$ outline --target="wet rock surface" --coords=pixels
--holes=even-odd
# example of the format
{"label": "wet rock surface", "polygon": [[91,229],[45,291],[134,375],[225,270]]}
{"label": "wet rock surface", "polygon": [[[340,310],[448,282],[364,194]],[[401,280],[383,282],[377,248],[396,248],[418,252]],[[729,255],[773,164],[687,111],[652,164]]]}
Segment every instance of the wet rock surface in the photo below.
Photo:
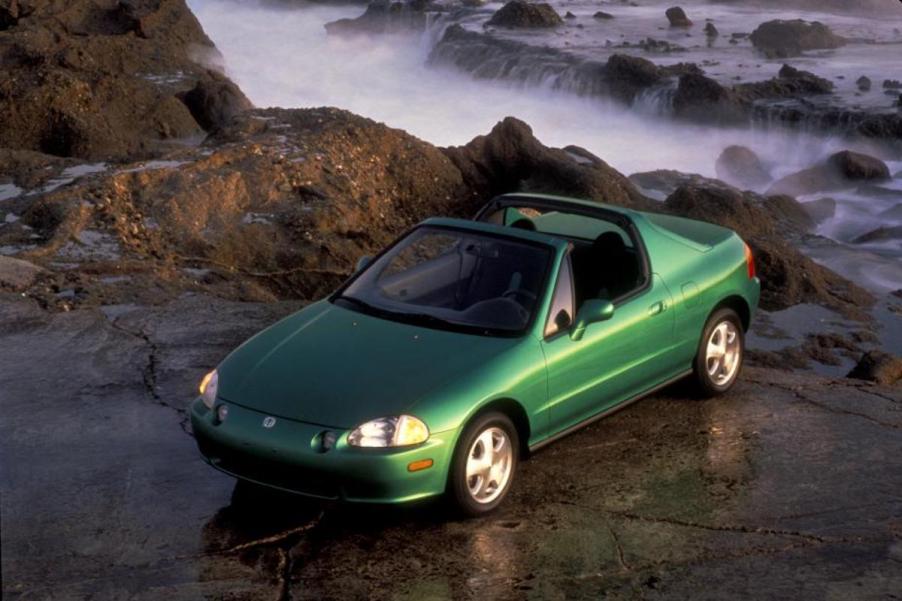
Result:
{"label": "wet rock surface", "polygon": [[189,296],[158,307],[114,307],[49,315],[29,301],[7,296],[0,300],[3,346],[19,351],[0,358],[0,447],[5,458],[2,482],[3,599],[50,598],[290,599],[357,598],[599,598],[713,598],[728,588],[731,594],[770,598],[788,590],[807,597],[881,598],[897,592],[902,442],[898,390],[852,380],[834,380],[758,368],[747,369],[733,394],[701,402],[675,386],[563,440],[525,462],[511,497],[499,512],[483,520],[457,521],[434,505],[391,509],[324,505],[239,486],[202,462],[185,427],[185,409],[200,375],[245,337],[297,307],[290,304],[231,303],[205,296]]}
{"label": "wet rock surface", "polygon": [[845,39],[835,34],[825,25],[819,22],[809,22],[799,19],[797,20],[778,20],[765,22],[752,32],[750,39],[756,48],[765,53],[768,57],[777,58],[796,56],[807,50],[834,49],[842,46],[846,43]]}
{"label": "wet rock surface", "polygon": [[524,0],[511,0],[495,13],[487,23],[488,26],[511,28],[546,28],[560,25],[564,22],[553,7],[546,3],[528,2]]}

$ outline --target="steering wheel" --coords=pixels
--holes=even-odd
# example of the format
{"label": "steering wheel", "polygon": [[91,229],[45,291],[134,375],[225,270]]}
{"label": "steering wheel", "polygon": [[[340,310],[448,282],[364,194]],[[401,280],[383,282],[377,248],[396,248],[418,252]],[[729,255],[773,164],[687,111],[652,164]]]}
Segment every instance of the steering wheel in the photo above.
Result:
{"label": "steering wheel", "polygon": [[[516,297],[521,295],[533,303],[537,302],[537,295],[531,291],[518,288],[516,289],[512,289],[505,291],[502,295],[503,298],[513,299]],[[523,304],[518,302],[517,300],[518,304]]]}

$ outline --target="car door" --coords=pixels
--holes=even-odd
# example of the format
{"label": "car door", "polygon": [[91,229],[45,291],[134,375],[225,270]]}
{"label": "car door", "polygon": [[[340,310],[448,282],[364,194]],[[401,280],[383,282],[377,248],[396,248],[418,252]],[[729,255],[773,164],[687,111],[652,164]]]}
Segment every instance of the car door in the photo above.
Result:
{"label": "car door", "polygon": [[[614,314],[609,320],[588,325],[582,340],[571,340],[569,327],[559,327],[552,323],[564,302],[566,286],[572,286],[572,270],[568,259],[561,269],[549,318],[552,325],[546,327],[545,336],[541,343],[547,367],[548,405],[551,431],[558,431],[580,422],[654,386],[669,375],[668,350],[673,346],[674,322],[670,292],[657,274],[652,274],[651,284],[642,292],[615,306]],[[572,291],[569,296],[573,316]]]}

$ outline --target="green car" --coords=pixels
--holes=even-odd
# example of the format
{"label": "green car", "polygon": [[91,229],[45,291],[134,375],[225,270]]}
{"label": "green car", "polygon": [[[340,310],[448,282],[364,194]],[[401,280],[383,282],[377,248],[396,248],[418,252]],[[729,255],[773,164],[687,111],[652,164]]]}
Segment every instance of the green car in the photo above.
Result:
{"label": "green car", "polygon": [[480,515],[498,507],[512,486],[520,458],[678,379],[690,376],[705,395],[723,394],[735,384],[743,359],[744,337],[757,306],[760,290],[750,249],[733,231],[703,222],[565,198],[529,194],[501,196],[491,201],[473,220],[429,219],[413,228],[373,259],[362,258],[355,273],[333,294],[280,321],[247,341],[205,377],[189,413],[201,455],[214,467],[240,479],[309,496],[355,502],[400,503],[445,494],[467,515]]}

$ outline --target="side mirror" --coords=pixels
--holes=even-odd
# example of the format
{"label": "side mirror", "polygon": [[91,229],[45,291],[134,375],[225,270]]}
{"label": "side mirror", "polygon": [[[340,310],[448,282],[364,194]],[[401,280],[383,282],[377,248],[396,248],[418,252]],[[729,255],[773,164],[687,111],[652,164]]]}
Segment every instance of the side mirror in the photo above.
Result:
{"label": "side mirror", "polygon": [[581,340],[588,325],[594,323],[608,320],[612,318],[614,314],[614,306],[612,302],[608,300],[596,299],[591,299],[584,302],[578,311],[574,323],[570,336],[572,340],[576,341]]}
{"label": "side mirror", "polygon": [[355,268],[354,273],[358,273],[364,269],[370,264],[372,260],[372,256],[364,255],[357,261]]}

